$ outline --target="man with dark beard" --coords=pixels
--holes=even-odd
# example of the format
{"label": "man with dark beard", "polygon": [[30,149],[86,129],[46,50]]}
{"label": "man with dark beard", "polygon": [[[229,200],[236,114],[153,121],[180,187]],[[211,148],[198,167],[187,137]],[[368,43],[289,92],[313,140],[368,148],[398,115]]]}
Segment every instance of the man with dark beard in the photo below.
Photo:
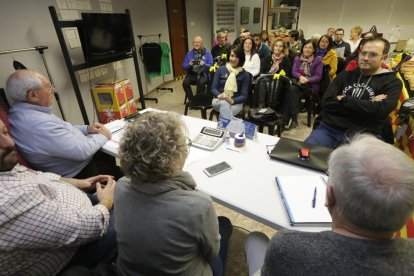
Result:
{"label": "man with dark beard", "polygon": [[[116,183],[111,176],[101,175],[82,180],[70,178],[63,178],[55,174],[35,171],[17,164],[18,156],[14,142],[10,136],[4,123],[0,119],[0,263],[1,273],[5,275],[55,275],[65,267],[78,266],[92,268],[101,262],[110,263],[116,255],[117,250],[115,233],[113,229],[113,219],[110,214],[113,203],[113,194]],[[88,191],[96,188],[96,197],[87,195],[84,191]],[[105,187],[100,183],[106,183]]]}

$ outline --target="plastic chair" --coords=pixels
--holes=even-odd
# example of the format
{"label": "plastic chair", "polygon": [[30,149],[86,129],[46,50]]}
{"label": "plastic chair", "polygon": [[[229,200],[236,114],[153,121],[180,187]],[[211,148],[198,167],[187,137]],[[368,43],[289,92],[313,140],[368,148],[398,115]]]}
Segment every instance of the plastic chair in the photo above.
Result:
{"label": "plastic chair", "polygon": [[[290,90],[291,80],[285,76],[276,76],[272,74],[260,76],[256,81],[253,102],[253,108],[250,109],[246,120],[258,125],[259,132],[263,132],[264,127],[267,127],[269,135],[274,135],[275,128],[277,125],[277,136],[281,136],[283,126],[282,113],[283,101],[286,91]],[[267,113],[260,113],[259,110],[266,109],[271,112]]]}
{"label": "plastic chair", "polygon": [[308,127],[311,127],[311,118],[313,114],[314,118],[320,111],[321,107],[321,103],[324,93],[328,87],[330,83],[329,70],[330,72],[330,66],[326,64],[323,65],[322,77],[319,83],[320,85],[320,89],[318,94],[308,93],[310,94],[305,96],[305,100],[307,103],[306,110],[307,108],[307,123]]}
{"label": "plastic chair", "polygon": [[188,101],[186,96],[185,99],[185,106],[184,115],[187,115],[189,109],[198,110],[202,111],[201,112],[201,118],[203,119],[207,119],[207,112],[208,110],[213,108],[211,104],[212,100],[211,89],[212,83],[214,78],[215,70],[210,70],[208,73],[208,80],[206,89],[206,93],[202,95],[197,95],[193,96],[193,98],[192,102]]}

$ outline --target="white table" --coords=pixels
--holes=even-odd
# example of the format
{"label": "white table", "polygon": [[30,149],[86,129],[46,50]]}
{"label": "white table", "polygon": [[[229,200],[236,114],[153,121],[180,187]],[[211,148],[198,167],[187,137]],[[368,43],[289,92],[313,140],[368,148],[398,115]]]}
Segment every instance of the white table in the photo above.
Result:
{"label": "white table", "polygon": [[[275,145],[279,138],[259,133],[254,140],[247,139],[246,145],[243,152],[237,152],[227,149],[225,142],[213,152],[207,151],[192,147],[184,169],[192,174],[197,184],[197,189],[210,195],[214,201],[276,229],[285,228],[304,231],[321,231],[331,229],[327,227],[299,227],[290,225],[275,179],[276,176],[287,175],[305,176],[310,175],[323,175],[317,172],[274,160],[268,156],[266,145]],[[188,129],[188,136],[194,139],[204,126],[216,126],[216,122],[185,116],[181,116]],[[204,168],[223,161],[229,162],[233,169],[213,177],[209,177],[203,172]],[[118,142],[110,141],[101,149],[105,152],[114,156],[118,155]],[[122,122],[116,122],[109,126],[122,125]]]}

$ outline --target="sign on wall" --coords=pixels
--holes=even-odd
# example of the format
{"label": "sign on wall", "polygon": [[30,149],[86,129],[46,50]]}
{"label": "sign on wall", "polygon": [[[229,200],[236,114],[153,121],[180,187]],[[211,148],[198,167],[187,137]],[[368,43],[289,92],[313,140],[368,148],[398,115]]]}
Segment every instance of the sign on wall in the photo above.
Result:
{"label": "sign on wall", "polygon": [[214,23],[214,30],[215,32],[221,29],[221,28],[225,28],[229,29],[229,32],[230,36],[235,33],[236,25],[236,1],[234,0],[217,0],[215,1],[214,2],[214,16],[215,14]]}

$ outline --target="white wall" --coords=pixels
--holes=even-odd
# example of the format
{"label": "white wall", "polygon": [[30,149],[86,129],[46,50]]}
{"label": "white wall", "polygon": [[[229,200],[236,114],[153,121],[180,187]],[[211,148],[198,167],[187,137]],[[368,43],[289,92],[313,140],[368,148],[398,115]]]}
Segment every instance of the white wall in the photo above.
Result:
{"label": "white wall", "polygon": [[[248,30],[253,34],[256,33],[260,33],[262,29],[262,23],[263,17],[262,19],[263,11],[263,0],[238,0],[237,2],[236,15],[236,28],[237,32],[242,26]],[[248,7],[250,8],[249,15],[249,24],[240,24],[240,20],[241,10],[242,7]],[[253,12],[254,8],[261,8],[261,12],[260,21],[261,22],[253,24]]]}
{"label": "white wall", "polygon": [[192,49],[192,41],[195,35],[201,36],[203,40],[203,44],[207,49],[211,50],[212,41],[214,40],[213,33],[213,0],[186,0],[187,25],[188,39],[188,49]]}
{"label": "white wall", "polygon": [[[33,47],[39,45],[46,45],[50,48],[45,51],[45,57],[49,66],[53,80],[60,97],[66,120],[74,124],[82,124],[83,122],[80,111],[63,57],[61,50],[48,8],[48,6],[57,6],[55,0],[34,1],[30,0],[3,0],[0,4],[0,16],[1,20],[0,29],[0,51]],[[113,0],[113,12],[123,12],[129,8],[131,12],[136,45],[139,43],[136,34],[156,34],[161,33],[164,41],[168,42],[169,36],[165,0],[154,0],[150,1],[142,0],[129,1],[125,0]],[[12,66],[13,57],[30,69],[46,74],[41,57],[37,51],[12,54],[0,55],[0,87],[4,87],[8,76],[14,70]],[[122,63],[123,68],[116,70],[116,78],[128,78],[132,80],[135,96],[139,95],[132,58]],[[95,115],[90,94],[90,82],[81,83],[77,74],[82,95],[89,119],[91,122]],[[144,93],[151,90],[162,82],[162,77],[148,80],[142,63],[140,63],[141,76]],[[92,80],[92,86],[102,80],[115,77],[112,65],[108,65],[108,75]],[[83,12],[99,12],[98,0],[91,0],[92,10]],[[74,57],[79,64],[81,57],[78,49],[74,51]],[[61,116],[55,103],[53,108],[55,115]],[[166,75],[165,80],[172,79],[172,75]]]}
{"label": "white wall", "polygon": [[393,27],[398,25],[401,30],[400,39],[414,38],[414,22],[413,17],[414,5],[414,1],[410,0],[337,0],[333,1],[319,0],[301,0],[299,23],[299,28],[303,29],[306,38],[310,38],[312,34],[316,33],[325,34],[328,27],[345,28],[345,37],[349,38],[350,29],[356,25],[360,25],[365,33],[371,26],[376,25],[379,32],[384,33],[384,38],[390,38]]}

